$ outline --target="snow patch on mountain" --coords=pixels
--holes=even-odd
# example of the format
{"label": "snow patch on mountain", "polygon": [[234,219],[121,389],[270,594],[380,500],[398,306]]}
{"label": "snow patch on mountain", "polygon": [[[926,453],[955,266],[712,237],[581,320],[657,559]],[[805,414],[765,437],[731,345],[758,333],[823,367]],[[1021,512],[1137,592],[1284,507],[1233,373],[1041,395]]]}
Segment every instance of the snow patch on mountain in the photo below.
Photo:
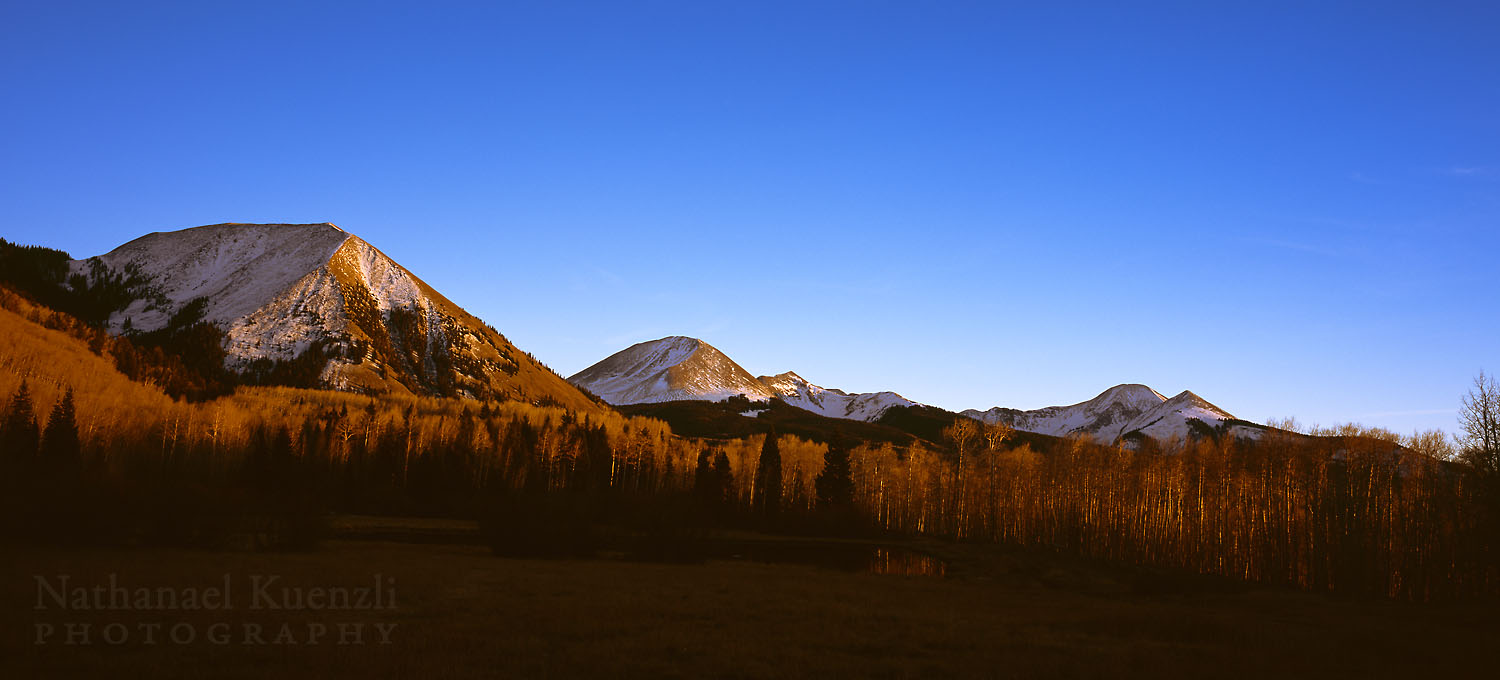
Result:
{"label": "snow patch on mountain", "polygon": [[1068,406],[1055,406],[1027,411],[998,407],[986,411],[966,410],[960,414],[988,423],[1005,423],[1020,430],[1062,437],[1081,434],[1091,436],[1100,441],[1110,442],[1127,431],[1126,426],[1135,419],[1166,401],[1165,397],[1149,387],[1139,384],[1123,384],[1111,388],[1090,400]]}
{"label": "snow patch on mountain", "polygon": [[225,327],[226,351],[232,366],[242,366],[258,359],[291,359],[306,351],[315,342],[346,331],[348,324],[338,283],[326,267],[320,267],[301,278],[247,315],[226,320],[210,318]]}
{"label": "snow patch on mountain", "polygon": [[[1184,391],[1132,420],[1123,427],[1122,435],[1137,432],[1162,442],[1173,440],[1185,441],[1194,435],[1194,420],[1209,428],[1221,428],[1226,421],[1236,420],[1233,415],[1203,399],[1190,391]],[[1230,425],[1229,432],[1237,437],[1259,438],[1262,430],[1237,425]]]}
{"label": "snow patch on mountain", "polygon": [[[146,277],[165,300],[142,299],[110,317],[111,331],[119,332],[128,318],[135,330],[148,331],[164,327],[173,313],[192,299],[206,297],[205,320],[223,324],[245,317],[285,290],[299,284],[314,285],[303,280],[327,261],[351,235],[331,224],[291,225],[225,224],[149,234],[125,244],[96,259],[117,272],[132,269]],[[70,264],[74,273],[84,272],[88,261],[76,261]]]}
{"label": "snow patch on mountain", "polygon": [[698,339],[680,336],[671,336],[657,340],[639,343],[614,354],[569,378],[570,382],[589,390],[610,404],[650,403],[680,400],[700,400],[717,401],[740,394],[759,402],[774,396],[750,374],[714,347]]}
{"label": "snow patch on mountain", "polygon": [[871,422],[877,420],[890,408],[896,406],[913,406],[918,404],[893,392],[886,391],[871,393],[847,393],[841,390],[824,388],[809,382],[792,371],[772,376],[762,376],[757,379],[777,396],[790,405],[829,417],[860,420]]}

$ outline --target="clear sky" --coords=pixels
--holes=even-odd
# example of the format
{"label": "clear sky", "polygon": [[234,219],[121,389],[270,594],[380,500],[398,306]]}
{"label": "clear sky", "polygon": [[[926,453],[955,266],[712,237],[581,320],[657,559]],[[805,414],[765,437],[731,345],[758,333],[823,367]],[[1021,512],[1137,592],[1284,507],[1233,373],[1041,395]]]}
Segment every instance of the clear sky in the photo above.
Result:
{"label": "clear sky", "polygon": [[800,2],[398,3],[0,2],[0,237],[94,256],[145,233],[220,222],[334,222],[374,244],[566,376],[632,343],[678,333],[707,339],[756,374],[795,370],[817,384],[859,391],[888,389],[943,408],[1037,407],[1082,401],[1119,382],[1144,382],[1169,396],[1188,388],[1243,418],[1454,430],[1457,402],[1478,369],[1500,373],[1500,6],[1493,2],[1328,3]]}

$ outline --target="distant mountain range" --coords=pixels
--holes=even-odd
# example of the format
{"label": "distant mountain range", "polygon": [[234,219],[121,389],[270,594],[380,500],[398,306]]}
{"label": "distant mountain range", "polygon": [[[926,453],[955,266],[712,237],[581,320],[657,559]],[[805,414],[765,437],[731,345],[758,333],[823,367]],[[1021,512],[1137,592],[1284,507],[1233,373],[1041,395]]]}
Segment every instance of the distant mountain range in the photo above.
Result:
{"label": "distant mountain range", "polygon": [[[631,345],[567,379],[617,406],[685,400],[717,401],[739,395],[756,402],[778,398],[790,405],[829,417],[878,422],[891,408],[922,406],[893,392],[852,393],[816,386],[793,372],[756,377],[711,345],[696,338],[674,336]],[[1187,390],[1170,399],[1143,385],[1127,384],[1110,388],[1093,399],[1069,406],[1056,406],[1028,411],[999,407],[984,411],[966,410],[959,414],[986,423],[1005,423],[1019,430],[1060,437],[1086,435],[1105,443],[1140,436],[1161,440],[1207,434],[1218,430],[1245,437],[1257,437],[1264,428],[1240,420]]]}
{"label": "distant mountain range", "polygon": [[148,234],[95,258],[69,262],[72,273],[96,275],[103,271],[128,282],[130,293],[107,320],[112,332],[145,332],[200,318],[221,329],[229,368],[244,371],[270,363],[311,358],[321,366],[314,386],[345,390],[529,401],[588,411],[602,408],[588,393],[616,406],[693,400],[718,401],[741,395],[754,402],[774,399],[821,416],[874,423],[898,409],[963,416],[1050,436],[1086,435],[1105,442],[1144,437],[1162,440],[1225,433],[1254,438],[1265,428],[1242,421],[1189,391],[1169,398],[1142,384],[1118,385],[1085,402],[1026,411],[1001,407],[950,414],[890,392],[850,393],[813,384],[794,372],[755,376],[705,341],[680,335],[639,343],[616,353],[565,380],[510,343],[504,336],[457,306],[373,246],[331,224],[224,224]]}
{"label": "distant mountain range", "polygon": [[1264,427],[1243,421],[1187,390],[1169,399],[1147,386],[1138,384],[1123,384],[1111,388],[1090,400],[1068,406],[1055,406],[1026,411],[997,407],[985,411],[965,410],[960,414],[987,423],[1003,423],[1020,430],[1062,437],[1086,434],[1104,443],[1140,435],[1158,440],[1183,439],[1221,429],[1238,437],[1258,438]]}
{"label": "distant mountain range", "polygon": [[221,224],[145,235],[98,257],[70,262],[73,273],[88,273],[103,268],[131,282],[133,299],[109,317],[112,332],[157,330],[185,313],[213,323],[225,333],[226,364],[242,371],[260,362],[291,361],[311,351],[326,359],[316,385],[335,389],[481,398],[505,398],[593,411],[600,407],[572,385],[511,344],[503,335],[458,307],[375,247],[331,224]]}

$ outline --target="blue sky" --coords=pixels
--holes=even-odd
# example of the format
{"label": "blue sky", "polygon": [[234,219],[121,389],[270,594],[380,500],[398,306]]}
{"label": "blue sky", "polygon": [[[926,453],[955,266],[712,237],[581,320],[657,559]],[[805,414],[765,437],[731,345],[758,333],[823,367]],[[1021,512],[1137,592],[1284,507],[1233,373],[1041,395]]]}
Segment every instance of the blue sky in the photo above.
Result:
{"label": "blue sky", "polygon": [[47,3],[8,1],[0,14],[0,236],[93,256],[144,233],[221,222],[333,222],[367,239],[566,376],[631,343],[676,333],[704,338],[757,374],[795,370],[820,385],[862,391],[887,389],[949,409],[1076,403],[1120,382],[1144,382],[1169,395],[1188,388],[1242,417],[1454,430],[1457,402],[1477,370],[1500,371],[1500,86],[1500,6],[1493,3],[1132,3],[304,3]]}

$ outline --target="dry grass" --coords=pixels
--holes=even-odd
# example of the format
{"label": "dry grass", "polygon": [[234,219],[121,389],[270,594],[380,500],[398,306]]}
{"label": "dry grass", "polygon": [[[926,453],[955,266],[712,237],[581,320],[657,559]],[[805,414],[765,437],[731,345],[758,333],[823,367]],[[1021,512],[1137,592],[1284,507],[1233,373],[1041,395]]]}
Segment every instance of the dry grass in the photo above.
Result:
{"label": "dry grass", "polygon": [[[1383,677],[1442,676],[1474,668],[1487,659],[1499,628],[1492,608],[1342,601],[1283,590],[1220,588],[1218,582],[1172,581],[1080,562],[967,546],[934,547],[954,562],[949,579],[851,574],[812,567],[715,562],[704,565],[667,565],[596,561],[530,561],[493,558],[483,548],[338,540],[310,555],[10,548],[3,573],[5,622],[0,677],[648,677],[1183,677]],[[77,582],[96,583],[112,572],[131,585],[212,585],[223,575],[281,574],[285,583],[306,586],[360,586],[377,573],[395,576],[399,608],[393,612],[196,612],[179,616],[202,626],[218,621],[274,625],[353,620],[397,623],[391,646],[140,645],[34,646],[33,623],[73,619],[92,622],[166,620],[161,613],[71,614],[33,611],[37,595],[33,574],[72,574]]]}

